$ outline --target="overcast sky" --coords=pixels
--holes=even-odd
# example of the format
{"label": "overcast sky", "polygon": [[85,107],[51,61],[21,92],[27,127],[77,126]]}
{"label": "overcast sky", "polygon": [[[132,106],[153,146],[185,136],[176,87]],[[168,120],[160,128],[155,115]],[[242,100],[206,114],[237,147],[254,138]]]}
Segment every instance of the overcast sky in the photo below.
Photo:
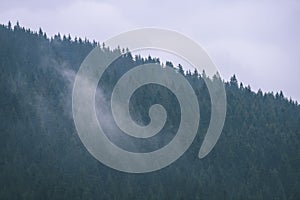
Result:
{"label": "overcast sky", "polygon": [[201,1],[197,0],[191,1],[164,1],[146,0],[120,1],[112,0],[104,1],[90,0],[86,1],[56,0],[47,1],[33,0],[23,1],[14,0],[6,1],[0,0],[0,23],[6,24],[10,20],[13,24],[18,20],[20,25],[36,30],[40,27],[51,36],[56,33],[69,34],[102,42],[119,33],[136,28],[149,27],[155,27],[171,29],[187,35],[205,48],[212,59],[216,63],[222,77],[227,80],[232,74],[236,74],[239,80],[246,85],[250,84],[251,88],[255,90],[260,88],[264,91],[277,91],[282,90],[286,96],[300,101],[300,25],[300,1],[281,1],[275,0],[271,1],[241,1],[233,0]]}

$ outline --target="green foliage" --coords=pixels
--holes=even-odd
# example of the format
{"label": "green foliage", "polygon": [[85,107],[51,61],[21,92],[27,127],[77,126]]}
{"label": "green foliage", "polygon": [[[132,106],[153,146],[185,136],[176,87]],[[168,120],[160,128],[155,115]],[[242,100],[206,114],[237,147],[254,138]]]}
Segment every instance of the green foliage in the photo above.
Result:
{"label": "green foliage", "polygon": [[[76,133],[71,112],[71,92],[75,74],[84,58],[98,43],[71,37],[57,35],[49,39],[41,28],[38,33],[26,30],[18,24],[12,28],[10,22],[8,26],[0,25],[0,121],[0,199],[217,199],[300,199],[300,107],[297,102],[285,98],[282,92],[276,95],[272,93],[252,92],[250,86],[239,85],[234,75],[229,82],[225,83],[228,103],[226,120],[223,132],[218,142],[210,154],[200,161],[197,155],[210,121],[210,98],[203,79],[216,82],[217,76],[210,80],[203,71],[201,75],[196,71],[184,73],[182,65],[174,69],[185,76],[194,89],[199,101],[201,116],[200,126],[196,139],[187,152],[173,164],[159,171],[146,174],[128,174],[116,171],[105,166],[93,158],[86,150]],[[149,124],[148,109],[153,103],[161,103],[168,113],[168,119],[162,131],[150,141],[138,140],[132,141],[119,131],[113,134],[120,135],[121,141],[109,138],[121,147],[135,151],[146,151],[158,149],[170,141],[176,132],[180,119],[180,111],[178,102],[171,91],[154,83],[139,88],[134,94],[130,103],[132,118],[141,124]],[[127,49],[124,54],[111,65],[99,83],[107,102],[116,81],[127,71],[138,65],[149,63],[161,64],[158,58],[135,56],[135,59]],[[112,54],[121,55],[120,48],[111,50],[103,44],[101,48],[104,55]],[[169,62],[165,66],[173,67],[173,63]],[[98,118],[105,117],[98,113]],[[116,126],[112,120],[111,126]]]}

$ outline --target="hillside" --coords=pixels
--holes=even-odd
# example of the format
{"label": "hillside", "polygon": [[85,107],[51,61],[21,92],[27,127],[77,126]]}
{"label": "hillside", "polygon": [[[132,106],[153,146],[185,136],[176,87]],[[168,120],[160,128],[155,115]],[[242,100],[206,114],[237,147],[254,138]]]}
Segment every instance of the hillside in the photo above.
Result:
{"label": "hillside", "polygon": [[[300,199],[300,107],[297,102],[286,98],[282,93],[271,93],[253,92],[250,87],[238,82],[235,76],[225,83],[227,99],[227,115],[222,135],[211,153],[203,159],[197,159],[198,152],[210,119],[210,100],[207,89],[204,83],[205,73],[179,71],[176,66],[172,68],[183,74],[192,86],[199,100],[201,115],[200,127],[196,139],[186,153],[173,164],[161,170],[145,174],[129,174],[117,171],[107,167],[92,157],[85,148],[77,135],[72,116],[71,102],[74,77],[82,61],[91,50],[99,44],[78,38],[57,35],[50,39],[42,30],[35,32],[26,29],[17,24],[13,27],[4,25],[0,26],[0,133],[0,199],[203,199],[295,199]],[[138,90],[132,100],[132,117],[142,124],[150,123],[146,108],[155,103],[162,103],[168,112],[168,120],[163,130],[166,138],[157,137],[152,140],[154,147],[145,141],[135,141],[133,146],[124,137],[121,141],[110,138],[119,145],[134,151],[148,151],[165,145],[176,132],[180,115],[178,103],[171,92],[157,85],[147,85]],[[158,58],[143,58],[139,56],[133,57],[130,52],[120,49],[111,50],[101,45],[103,54],[125,54],[116,60],[99,83],[107,98],[116,82],[128,70],[140,64],[151,63],[161,64]],[[172,67],[170,61],[167,67]],[[101,113],[97,115],[101,119]]]}

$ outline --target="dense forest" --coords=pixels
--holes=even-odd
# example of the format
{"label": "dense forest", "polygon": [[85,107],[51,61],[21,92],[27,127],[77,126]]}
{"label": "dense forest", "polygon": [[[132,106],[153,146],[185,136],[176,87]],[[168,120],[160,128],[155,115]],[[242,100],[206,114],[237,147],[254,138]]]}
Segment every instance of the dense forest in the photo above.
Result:
{"label": "dense forest", "polygon": [[[158,58],[134,56],[126,49],[111,49],[97,42],[58,34],[50,38],[40,29],[37,33],[18,25],[9,25],[0,25],[0,180],[0,199],[149,199],[256,199],[283,199],[296,200],[300,199],[300,106],[296,101],[286,98],[282,92],[274,93],[253,92],[250,87],[238,82],[235,76],[225,83],[227,99],[227,116],[221,137],[209,155],[203,159],[198,159],[198,152],[209,124],[210,114],[210,98],[204,79],[214,80],[205,75],[205,72],[185,71],[181,65],[173,66],[172,62],[162,63]],[[119,54],[120,56],[109,68],[99,82],[98,87],[102,89],[108,103],[113,86],[122,74],[136,66],[147,63],[155,63],[173,68],[184,75],[194,89],[199,101],[201,120],[197,136],[188,151],[173,164],[161,170],[143,174],[131,174],[117,171],[104,165],[91,156],[81,142],[76,131],[72,116],[72,88],[75,75],[82,61],[95,46],[100,46],[103,54]],[[163,105],[168,113],[168,119],[162,131],[150,141],[138,140],[131,142],[119,130],[113,135],[120,135],[121,139],[109,138],[116,144],[132,151],[145,152],[160,148],[172,139],[178,127],[180,111],[178,102],[171,91],[161,86],[153,84],[148,84],[138,89],[130,100],[132,118],[141,124],[149,123],[148,109],[152,104],[159,103]],[[97,113],[100,120],[102,116],[101,113]],[[117,126],[112,122],[111,126]]]}

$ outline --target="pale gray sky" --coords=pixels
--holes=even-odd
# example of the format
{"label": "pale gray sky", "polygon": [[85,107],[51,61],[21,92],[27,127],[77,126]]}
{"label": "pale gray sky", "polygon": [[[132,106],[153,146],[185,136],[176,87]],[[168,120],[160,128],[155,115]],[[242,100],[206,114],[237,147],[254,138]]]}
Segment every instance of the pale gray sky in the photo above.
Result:
{"label": "pale gray sky", "polygon": [[201,1],[197,0],[189,1],[157,1],[143,0],[121,1],[111,0],[105,1],[89,0],[85,1],[57,0],[48,1],[30,0],[26,1],[16,0],[5,1],[0,0],[0,23],[6,24],[9,20],[14,23],[18,20],[22,26],[36,30],[40,27],[50,35],[57,33],[66,34],[94,39],[101,42],[119,33],[136,28],[149,27],[155,27],[171,29],[189,36],[205,48],[217,65],[222,77],[228,80],[232,74],[236,74],[239,80],[246,84],[250,84],[254,90],[260,88],[264,91],[277,91],[282,90],[287,97],[300,101],[300,67],[300,28],[299,24],[300,16],[300,1],[295,0],[277,1],[241,1],[233,0]]}

